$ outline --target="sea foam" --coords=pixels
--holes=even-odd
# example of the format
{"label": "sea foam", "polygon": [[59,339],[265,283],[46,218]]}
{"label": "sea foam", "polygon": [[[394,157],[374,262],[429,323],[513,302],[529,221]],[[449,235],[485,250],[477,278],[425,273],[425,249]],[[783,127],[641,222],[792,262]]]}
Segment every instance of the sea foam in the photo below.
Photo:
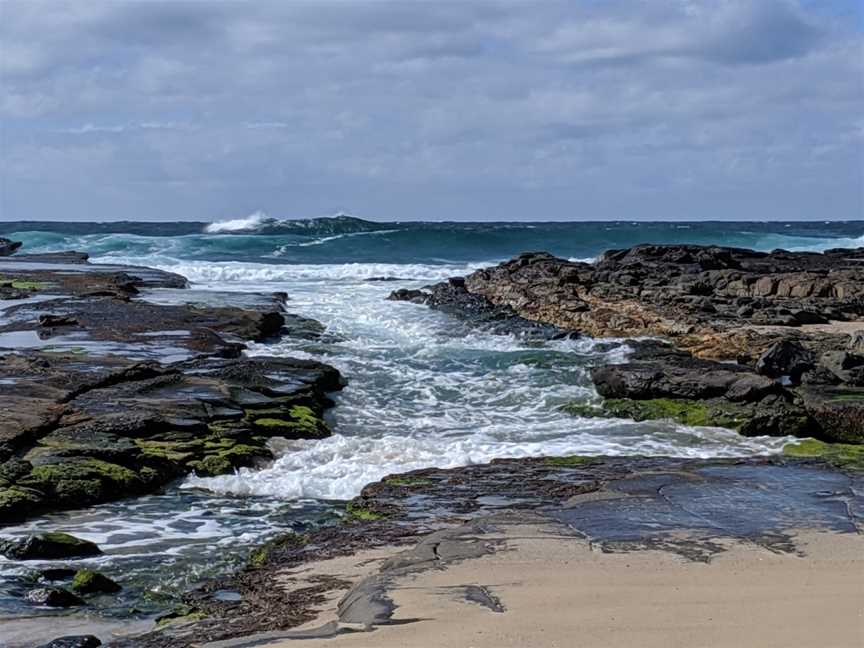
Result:
{"label": "sea foam", "polygon": [[206,226],[204,230],[207,233],[220,233],[241,231],[254,230],[259,227],[268,220],[267,214],[261,211],[256,211],[246,217],[222,221],[214,222]]}

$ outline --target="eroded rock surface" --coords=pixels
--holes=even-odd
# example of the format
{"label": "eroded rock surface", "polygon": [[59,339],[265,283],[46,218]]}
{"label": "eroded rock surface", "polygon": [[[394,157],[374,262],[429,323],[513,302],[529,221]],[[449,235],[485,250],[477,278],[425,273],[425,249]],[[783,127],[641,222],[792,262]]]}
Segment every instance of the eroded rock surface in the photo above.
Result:
{"label": "eroded rock surface", "polygon": [[247,341],[260,341],[293,334],[313,338],[324,329],[316,321],[283,312],[287,294],[202,294],[187,290],[184,277],[146,268],[95,266],[73,253],[4,257],[0,264],[0,472],[0,525],[49,510],[77,507],[148,492],[192,471],[202,475],[221,474],[271,458],[267,443],[271,437],[319,438],[330,433],[321,415],[332,404],[326,394],[342,388],[342,378],[334,368],[309,360],[240,355]]}

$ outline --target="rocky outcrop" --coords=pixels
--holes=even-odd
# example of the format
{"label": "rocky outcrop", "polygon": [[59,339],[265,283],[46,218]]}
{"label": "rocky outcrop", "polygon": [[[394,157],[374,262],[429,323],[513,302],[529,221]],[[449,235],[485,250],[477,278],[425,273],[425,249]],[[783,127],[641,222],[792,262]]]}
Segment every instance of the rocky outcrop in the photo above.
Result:
{"label": "rocky outcrop", "polygon": [[392,301],[407,301],[413,303],[426,305],[464,320],[473,327],[481,329],[492,334],[512,334],[527,338],[554,339],[573,334],[556,326],[527,319],[521,316],[508,304],[497,305],[482,296],[472,294],[467,290],[464,278],[456,277],[444,282],[427,287],[423,290],[414,290],[400,289],[391,293],[388,299]]}
{"label": "rocky outcrop", "polygon": [[[859,337],[864,334],[864,249],[829,251],[823,254],[777,251],[769,253],[722,247],[644,245],[605,253],[595,264],[568,261],[543,253],[528,253],[499,265],[417,291],[396,290],[389,298],[427,304],[482,324],[483,314],[492,313],[500,320],[543,323],[560,334],[586,333],[595,337],[660,336],[672,345],[631,340],[633,351],[627,363],[593,368],[592,376],[602,404],[573,404],[566,409],[580,416],[613,416],[640,420],[668,418],[687,424],[729,427],[748,435],[798,435],[848,443],[864,443],[864,358]],[[851,334],[831,325],[836,322],[860,322],[861,332]]]}
{"label": "rocky outcrop", "polygon": [[[478,270],[463,279],[468,293],[484,297],[495,306],[509,306],[518,316],[599,337],[661,336],[673,339],[678,347],[692,351],[696,356],[753,361],[773,343],[794,334],[772,331],[770,327],[799,328],[803,325],[864,319],[864,248],[853,250],[833,250],[823,253],[758,252],[733,248],[678,245],[666,246],[644,245],[624,250],[608,251],[594,264],[567,261],[545,253],[527,253],[492,268]],[[819,336],[814,336],[813,346],[820,344]],[[830,345],[833,336],[822,336]]]}
{"label": "rocky outcrop", "polygon": [[317,322],[283,312],[284,292],[270,295],[197,294],[187,291],[184,278],[150,269],[91,266],[85,262],[57,265],[54,258],[19,263],[20,255],[0,263],[0,275],[11,289],[0,304],[0,505],[0,524],[51,510],[84,506],[154,490],[191,471],[203,476],[222,474],[272,458],[267,444],[271,437],[319,438],[331,432],[321,416],[332,403],[326,395],[344,385],[337,369],[313,361],[266,357],[241,357],[247,340],[262,341],[283,335],[316,336],[324,329]]}

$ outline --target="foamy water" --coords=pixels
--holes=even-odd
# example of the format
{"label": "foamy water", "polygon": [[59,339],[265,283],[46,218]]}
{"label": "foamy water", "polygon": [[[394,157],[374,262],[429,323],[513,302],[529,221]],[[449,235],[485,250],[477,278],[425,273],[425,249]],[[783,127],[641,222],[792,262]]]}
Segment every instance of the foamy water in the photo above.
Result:
{"label": "foamy water", "polygon": [[[287,340],[274,344],[253,344],[248,354],[315,358],[338,367],[350,383],[336,398],[337,405],[328,416],[336,434],[328,439],[277,444],[278,460],[266,470],[241,469],[237,474],[212,478],[189,477],[184,486],[210,489],[216,493],[345,499],[355,496],[365,484],[392,473],[429,466],[448,467],[489,461],[494,458],[553,454],[668,455],[693,457],[738,456],[778,452],[786,440],[774,438],[748,438],[719,428],[689,428],[669,422],[642,422],[574,417],[559,410],[564,403],[597,399],[587,371],[590,364],[623,361],[627,351],[623,343],[597,342],[589,338],[530,343],[512,336],[498,336],[476,331],[449,316],[418,305],[384,300],[395,284],[361,281],[364,276],[423,274],[422,265],[407,270],[374,263],[374,267],[355,268],[355,278],[346,277],[345,266],[316,267],[314,279],[307,268],[289,270],[296,278],[288,282],[234,284],[233,289],[285,289],[291,296],[288,309],[321,320],[328,329],[322,342]],[[426,267],[429,281],[456,274],[465,267]],[[196,265],[194,277],[223,271]],[[397,286],[420,287],[426,281],[398,282]],[[223,273],[219,283],[203,284],[204,288],[225,288]],[[256,267],[246,278],[262,274]]]}

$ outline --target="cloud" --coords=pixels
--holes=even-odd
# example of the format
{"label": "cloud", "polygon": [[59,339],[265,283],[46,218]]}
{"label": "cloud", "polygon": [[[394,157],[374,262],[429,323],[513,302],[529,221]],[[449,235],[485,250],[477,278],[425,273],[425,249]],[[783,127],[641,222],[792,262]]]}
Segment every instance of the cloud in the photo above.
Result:
{"label": "cloud", "polygon": [[864,160],[860,113],[864,100],[864,41],[855,0],[822,2],[774,0],[606,0],[602,2],[275,2],[30,2],[7,0],[0,4],[0,166],[0,219],[48,216],[49,187],[63,187],[65,215],[71,218],[215,218],[262,204],[273,214],[320,214],[336,203],[377,218],[559,218],[571,214],[587,217],[860,217],[864,208],[859,171]]}

